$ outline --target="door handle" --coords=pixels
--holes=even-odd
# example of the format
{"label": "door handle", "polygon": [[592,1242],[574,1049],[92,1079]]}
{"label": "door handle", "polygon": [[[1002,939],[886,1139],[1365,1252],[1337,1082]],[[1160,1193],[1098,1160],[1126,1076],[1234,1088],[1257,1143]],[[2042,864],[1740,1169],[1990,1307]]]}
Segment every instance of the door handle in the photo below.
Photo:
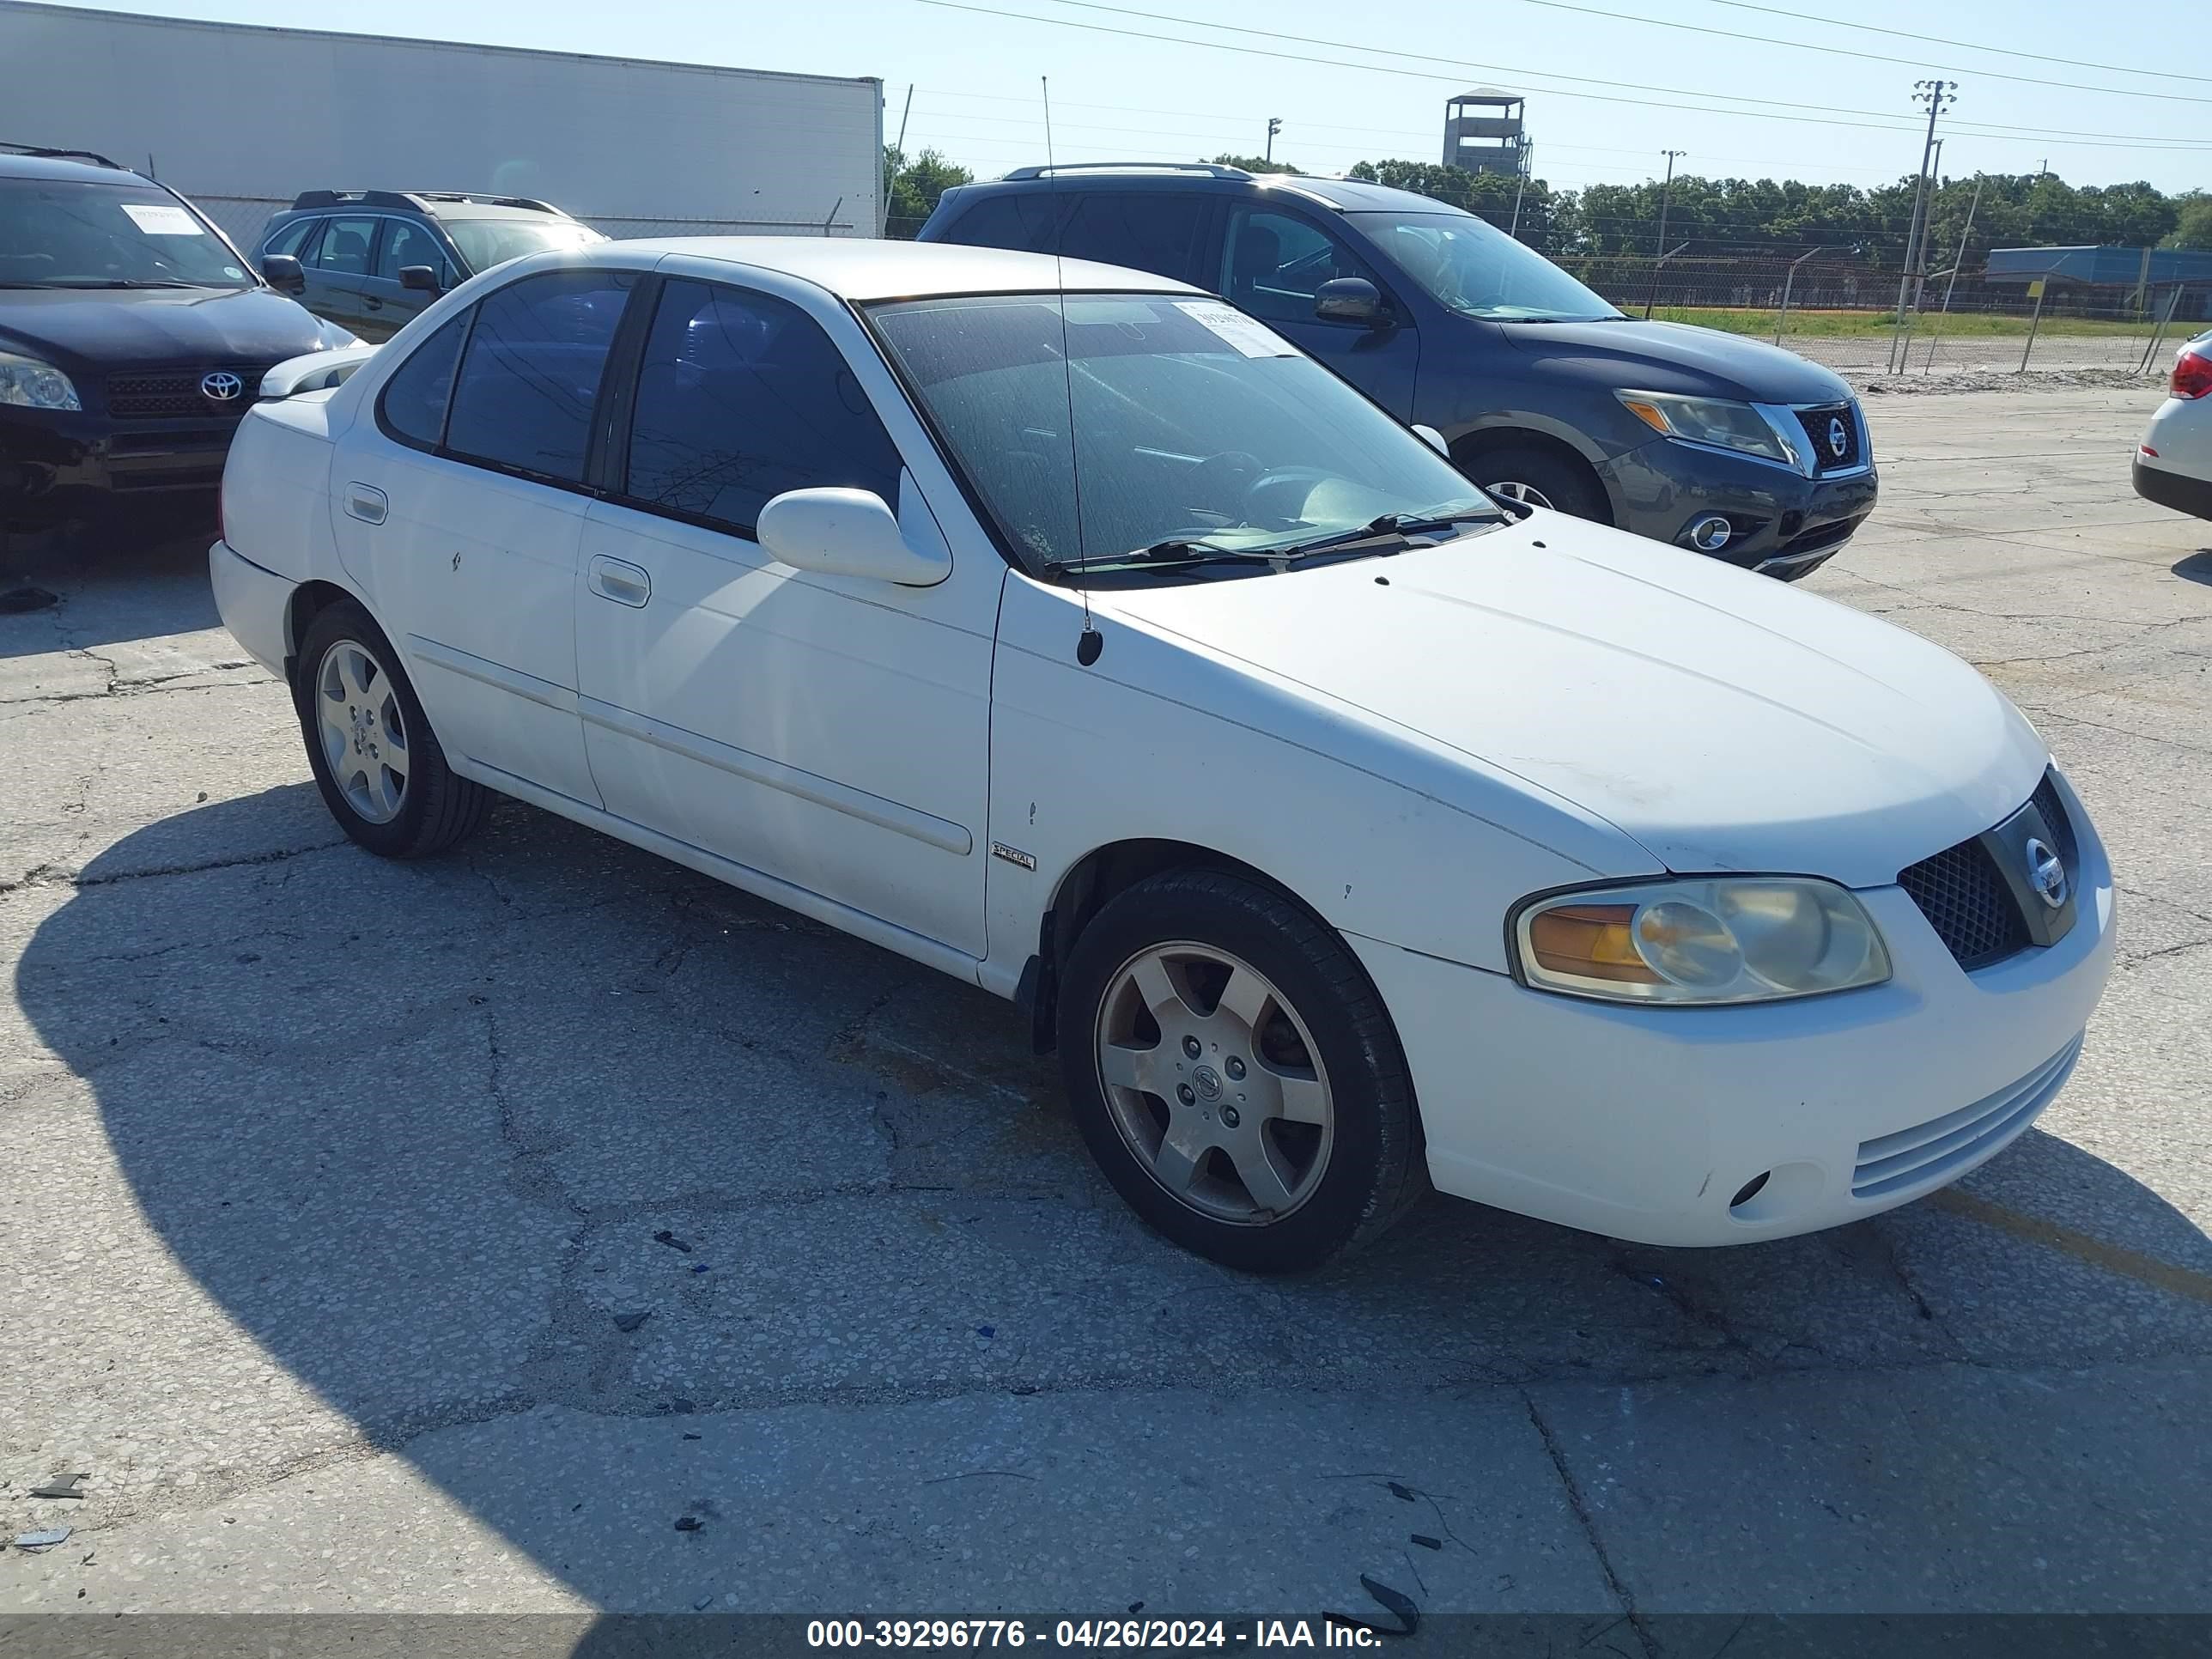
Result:
{"label": "door handle", "polygon": [[591,588],[601,597],[635,609],[647,605],[651,592],[650,578],[645,569],[599,554],[592,557],[589,563],[589,579]]}
{"label": "door handle", "polygon": [[368,295],[365,298],[365,308],[370,311],[380,311],[383,307],[383,301],[376,296]]}
{"label": "door handle", "polygon": [[386,520],[389,503],[384,492],[371,486],[357,483],[349,483],[345,490],[344,507],[349,515],[370,525],[380,525]]}

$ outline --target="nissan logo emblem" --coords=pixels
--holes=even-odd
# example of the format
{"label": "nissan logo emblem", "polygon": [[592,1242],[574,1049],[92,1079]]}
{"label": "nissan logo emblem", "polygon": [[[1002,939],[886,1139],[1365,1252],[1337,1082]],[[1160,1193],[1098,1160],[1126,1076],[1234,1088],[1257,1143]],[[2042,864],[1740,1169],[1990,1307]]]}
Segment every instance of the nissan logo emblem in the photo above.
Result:
{"label": "nissan logo emblem", "polygon": [[1845,422],[1840,416],[1832,417],[1827,429],[1826,441],[1832,457],[1839,460],[1845,456],[1850,446],[1850,433]]}
{"label": "nissan logo emblem", "polygon": [[2039,838],[2030,837],[2025,843],[2023,853],[2031,886],[2047,908],[2055,911],[2063,908],[2068,897],[2068,880],[2062,860]]}
{"label": "nissan logo emblem", "polygon": [[244,382],[239,375],[227,371],[214,371],[204,375],[199,384],[202,393],[209,399],[218,402],[234,401],[240,396],[244,389]]}

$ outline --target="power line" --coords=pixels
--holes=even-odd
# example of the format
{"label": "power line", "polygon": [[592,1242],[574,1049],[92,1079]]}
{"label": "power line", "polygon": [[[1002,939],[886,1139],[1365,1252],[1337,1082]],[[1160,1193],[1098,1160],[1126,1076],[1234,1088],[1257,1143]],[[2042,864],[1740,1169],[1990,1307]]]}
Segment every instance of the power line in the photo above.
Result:
{"label": "power line", "polygon": [[[1060,27],[1257,57],[1455,84],[1461,77],[1263,48],[1045,16],[952,0],[917,0],[925,5]],[[1911,132],[1916,127],[1882,118],[1883,112],[1713,92],[1683,92],[1680,95],[1825,112],[1822,115],[1784,114],[1574,91],[1561,88],[1537,88],[1553,96],[1743,118],[1757,118],[1893,132]],[[1285,34],[1239,26],[1206,22],[1188,24],[1228,33],[1429,63],[1439,63],[1479,72],[1619,88],[1634,91],[1680,92],[1678,88],[1451,59],[1320,38]],[[2212,149],[2212,141],[2171,139],[2167,137],[1966,123],[1958,129],[1972,136],[2014,142],[2065,138],[2087,147],[2203,152]],[[1096,0],[1048,0],[1119,15],[1183,24],[1186,21],[1172,15],[1097,3]],[[1872,120],[1836,120],[1832,115],[1875,117]]]}
{"label": "power line", "polygon": [[1827,17],[1810,17],[1802,13],[1754,3],[1750,0],[1707,0],[1709,3],[1748,12],[1971,51],[1985,52],[2070,67],[2211,84],[2212,77],[2095,62],[2044,54],[1989,44],[1966,41]]}
{"label": "power line", "polygon": [[[1612,10],[1559,0],[1522,0],[1522,3],[1592,16],[1759,44],[1916,68],[1923,66],[1920,59],[1784,39]],[[2212,105],[2212,97],[2104,87],[2009,73],[1976,66],[1970,71],[1983,77],[2049,88],[2125,97]],[[1054,3],[1079,3],[1081,0],[1054,0]],[[1934,65],[1955,70],[1954,65]]]}
{"label": "power line", "polygon": [[[1174,117],[1189,120],[1216,122],[1242,131],[1265,117],[1091,103],[1064,100],[1061,108]],[[1831,171],[1891,176],[1899,170],[1883,167],[1842,167],[1826,159],[1711,155],[1706,160],[1772,168],[1778,166],[1817,166]],[[1431,146],[1434,132],[1372,128],[1319,122],[1292,117],[1299,131],[1350,133],[1373,141],[1407,139]],[[1030,100],[1006,95],[935,88],[918,88],[924,99],[944,98],[1030,105]],[[1553,142],[1547,149],[1581,155],[1644,155],[1650,153],[1642,147],[1589,146]],[[957,110],[945,112],[961,119],[1035,127],[1035,118],[997,117]],[[1355,150],[1361,146],[1323,141],[1304,149]],[[1228,142],[1228,135],[1204,135],[1184,132],[1178,135],[1206,142]],[[1107,129],[1093,125],[1086,130],[1156,132],[1160,129]]]}

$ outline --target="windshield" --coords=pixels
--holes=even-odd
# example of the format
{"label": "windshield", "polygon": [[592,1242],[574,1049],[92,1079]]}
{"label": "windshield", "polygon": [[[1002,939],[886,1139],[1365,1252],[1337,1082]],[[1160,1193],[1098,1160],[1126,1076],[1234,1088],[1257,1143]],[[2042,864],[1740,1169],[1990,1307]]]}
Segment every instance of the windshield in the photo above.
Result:
{"label": "windshield", "polygon": [[240,289],[258,286],[236,255],[198,215],[164,191],[146,183],[106,184],[73,179],[0,179],[0,287],[70,287],[188,286]]}
{"label": "windshield", "polygon": [[1201,543],[1211,551],[1283,547],[1356,530],[1385,515],[1498,517],[1497,508],[1427,444],[1283,339],[1218,300],[1162,295],[1068,296],[1064,337],[1059,296],[1033,294],[902,301],[873,307],[869,313],[902,374],[1007,536],[1036,566],[1079,561],[1100,568],[1168,543]]}
{"label": "windshield", "polygon": [[1363,212],[1351,215],[1385,255],[1441,303],[1466,314],[1498,321],[1570,321],[1618,318],[1622,313],[1540,254],[1474,216],[1449,212]]}
{"label": "windshield", "polygon": [[525,219],[448,219],[440,221],[474,274],[505,262],[550,249],[574,249],[606,239],[599,232],[574,222]]}

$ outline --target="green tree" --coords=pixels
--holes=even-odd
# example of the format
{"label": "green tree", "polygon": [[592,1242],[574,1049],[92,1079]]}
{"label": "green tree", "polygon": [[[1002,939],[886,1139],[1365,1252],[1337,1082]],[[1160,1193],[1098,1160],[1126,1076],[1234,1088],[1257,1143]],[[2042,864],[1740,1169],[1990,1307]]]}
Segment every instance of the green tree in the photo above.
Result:
{"label": "green tree", "polygon": [[1297,175],[1303,173],[1303,170],[1285,161],[1271,161],[1262,157],[1224,154],[1210,158],[1214,164],[1238,167],[1255,174],[1279,173]]}
{"label": "green tree", "polygon": [[2193,190],[2171,199],[2175,210],[2175,228],[2165,240],[2166,246],[2186,249],[2212,250],[2212,194],[2200,190]]}
{"label": "green tree", "polygon": [[945,190],[972,182],[974,175],[967,169],[949,161],[935,149],[926,149],[910,161],[896,147],[885,145],[884,154],[887,236],[896,239],[914,239]]}

